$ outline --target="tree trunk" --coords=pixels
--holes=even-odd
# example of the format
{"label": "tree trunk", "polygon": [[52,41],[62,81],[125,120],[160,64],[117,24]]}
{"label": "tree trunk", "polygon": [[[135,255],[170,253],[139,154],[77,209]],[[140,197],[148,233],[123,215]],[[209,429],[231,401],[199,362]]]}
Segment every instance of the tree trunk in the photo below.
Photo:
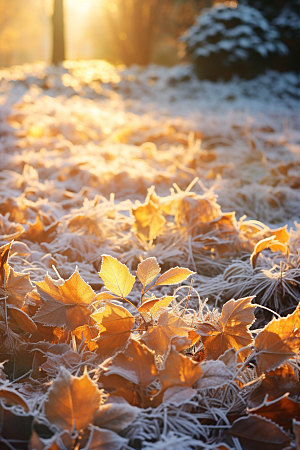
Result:
{"label": "tree trunk", "polygon": [[63,0],[54,0],[54,9],[52,18],[53,34],[52,62],[53,64],[57,65],[65,60],[65,52],[64,29],[64,17],[63,4]]}

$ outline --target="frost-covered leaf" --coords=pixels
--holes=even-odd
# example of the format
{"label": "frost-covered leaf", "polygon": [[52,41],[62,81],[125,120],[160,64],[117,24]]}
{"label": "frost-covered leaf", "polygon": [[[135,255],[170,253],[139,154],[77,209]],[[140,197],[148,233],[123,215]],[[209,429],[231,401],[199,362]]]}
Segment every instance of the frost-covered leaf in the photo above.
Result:
{"label": "frost-covered leaf", "polygon": [[186,268],[177,267],[170,269],[159,277],[155,282],[155,286],[162,285],[170,285],[177,284],[185,280],[191,275],[196,273]]}
{"label": "frost-covered leaf", "polygon": [[250,260],[253,267],[254,269],[256,266],[256,262],[260,252],[267,248],[274,252],[279,251],[281,251],[284,255],[287,251],[287,247],[285,244],[278,241],[275,236],[271,236],[271,237],[266,238],[257,243],[252,254],[251,255]]}
{"label": "frost-covered leaf", "polygon": [[44,406],[45,410],[45,414],[50,423],[57,426],[61,430],[66,430],[71,432],[74,425],[76,430],[86,429],[93,421],[94,413],[98,410],[101,399],[101,393],[98,389],[97,385],[91,380],[87,373],[80,377],[73,377],[68,370],[61,366],[59,374],[53,382],[49,391],[48,398],[45,402]]}
{"label": "frost-covered leaf", "polygon": [[278,319],[273,319],[258,335],[255,340],[255,345],[257,354],[256,358],[257,360],[259,373],[265,373],[280,366],[284,362],[298,353],[300,346],[300,306],[299,304],[294,313],[286,317]]}
{"label": "frost-covered leaf", "polygon": [[167,389],[164,393],[163,398],[163,403],[167,403],[165,404],[171,403],[176,405],[177,406],[187,402],[197,394],[196,390],[190,387],[183,386],[179,386],[175,385],[177,386],[172,386],[168,388]]}
{"label": "frost-covered leaf", "polygon": [[120,297],[126,297],[131,291],[135,281],[135,276],[131,275],[127,267],[116,259],[111,256],[107,255],[102,255],[102,262],[101,269],[99,275],[102,279],[106,288],[116,295]]}
{"label": "frost-covered leaf", "polygon": [[96,322],[100,330],[100,336],[97,340],[100,354],[108,355],[115,351],[126,343],[129,338],[135,322],[135,319],[129,311],[123,307],[106,301],[105,309],[94,312],[91,316]]}
{"label": "frost-covered leaf", "polygon": [[159,266],[155,257],[150,257],[141,262],[138,266],[136,274],[138,278],[144,287],[148,285],[150,282],[154,280],[161,270],[160,266]]}
{"label": "frost-covered leaf", "polygon": [[15,390],[8,387],[2,387],[0,390],[0,398],[3,402],[5,404],[10,406],[13,405],[17,405],[22,406],[25,411],[25,412],[29,412],[29,408],[25,399],[22,395],[21,395]]}
{"label": "frost-covered leaf", "polygon": [[94,424],[100,428],[108,429],[118,433],[127,427],[135,418],[138,413],[139,409],[131,405],[127,402],[122,397],[118,397],[110,396],[105,404],[101,405],[99,409],[95,414],[94,419]]}
{"label": "frost-covered leaf", "polygon": [[197,333],[199,334],[204,345],[206,354],[208,359],[217,359],[229,349],[232,348],[238,350],[252,343],[252,336],[249,329],[254,320],[254,316],[253,312],[256,306],[251,304],[251,300],[255,297],[248,297],[243,299],[227,301],[222,309],[222,314],[217,324],[209,323],[200,324],[197,328]]}
{"label": "frost-covered leaf", "polygon": [[81,277],[77,268],[70,278],[63,282],[56,282],[47,274],[44,281],[36,283],[38,290],[43,301],[42,305],[33,318],[37,322],[39,322],[49,326],[64,327],[71,331],[83,325],[88,324],[90,313],[88,309],[94,298],[95,294],[91,288]]}
{"label": "frost-covered leaf", "polygon": [[[148,328],[141,338],[149,348],[155,351],[156,355],[166,355],[169,351],[172,339],[178,337],[182,337],[189,338],[189,332],[193,329],[188,326],[184,320],[176,316],[170,311],[164,311],[159,317],[156,325]],[[188,338],[187,344],[185,348],[187,348],[191,345],[191,341]]]}
{"label": "frost-covered leaf", "polygon": [[120,436],[114,432],[110,430],[104,430],[95,426],[91,426],[91,435],[87,446],[82,450],[121,450],[122,447],[127,444],[128,440]]}
{"label": "frost-covered leaf", "polygon": [[227,433],[231,437],[238,438],[243,450],[282,450],[290,444],[290,436],[282,430],[279,426],[272,422],[261,417],[253,415],[240,418],[235,421]]}
{"label": "frost-covered leaf", "polygon": [[13,305],[8,305],[8,309],[10,313],[13,317],[17,323],[18,325],[23,331],[28,332],[32,334],[36,332],[37,331],[37,327],[33,320],[23,311]]}
{"label": "frost-covered leaf", "polygon": [[123,353],[119,353],[115,356],[112,359],[107,366],[106,376],[109,375],[115,374],[125,378],[131,382],[142,386],[146,386],[153,382],[157,376],[157,371],[155,363],[154,354],[145,346],[134,340],[132,340]]}

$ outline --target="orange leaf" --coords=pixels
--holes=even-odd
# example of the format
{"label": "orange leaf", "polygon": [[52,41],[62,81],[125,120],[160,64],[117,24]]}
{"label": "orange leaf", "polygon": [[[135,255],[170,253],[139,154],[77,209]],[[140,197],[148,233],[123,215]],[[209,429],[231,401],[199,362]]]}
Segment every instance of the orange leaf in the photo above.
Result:
{"label": "orange leaf", "polygon": [[204,323],[199,325],[196,332],[199,334],[204,345],[206,354],[208,359],[217,359],[229,349],[232,348],[238,350],[252,343],[252,336],[249,329],[254,320],[253,310],[255,309],[255,305],[251,305],[251,300],[255,297],[248,297],[241,299],[228,301],[223,307],[221,316],[218,320],[218,324]]}
{"label": "orange leaf", "polygon": [[300,306],[299,304],[294,313],[286,317],[278,319],[273,319],[258,335],[255,340],[255,345],[257,353],[258,373],[265,373],[272,369],[274,369],[296,354],[298,353],[300,345]]}
{"label": "orange leaf", "polygon": [[36,284],[41,297],[44,302],[33,318],[36,321],[47,325],[61,327],[65,326],[68,330],[72,331],[79,327],[88,323],[90,314],[88,307],[92,302],[95,296],[94,292],[91,288],[81,277],[77,269],[67,281],[54,281],[50,276],[46,275],[45,280]]}
{"label": "orange leaf", "polygon": [[105,362],[103,366],[107,368],[105,374],[106,376],[114,374],[121,376],[133,383],[138,384],[145,387],[154,381],[157,376],[157,370],[155,365],[154,354],[145,346],[134,340],[133,339],[123,353],[118,353],[110,362],[109,360],[106,367]]}
{"label": "orange leaf", "polygon": [[95,312],[91,316],[96,322],[100,329],[100,337],[97,341],[98,348],[98,353],[105,355],[109,355],[125,344],[129,338],[135,322],[135,319],[128,310],[121,306],[108,302],[106,302],[104,309]]}
{"label": "orange leaf", "polygon": [[279,251],[280,251],[284,254],[286,254],[288,250],[287,246],[279,241],[278,240],[277,241],[275,236],[271,236],[262,240],[257,243],[252,254],[250,258],[251,263],[254,269],[256,266],[256,262],[260,252],[267,248],[274,252]]}
{"label": "orange leaf", "polygon": [[168,311],[166,311],[160,315],[158,319],[157,325],[148,328],[141,338],[149,348],[155,351],[156,355],[165,355],[169,350],[172,339],[176,337],[186,337],[188,340],[187,344],[185,348],[188,348],[192,342],[188,339],[189,333],[192,329],[188,326],[184,320]]}
{"label": "orange leaf", "polygon": [[98,410],[101,398],[101,393],[98,389],[97,385],[90,379],[87,373],[80,377],[73,377],[66,368],[61,367],[59,375],[53,382],[49,391],[48,398],[44,404],[46,417],[52,425],[56,425],[59,429],[71,432],[74,426],[77,431],[84,429],[93,421],[94,414]]}
{"label": "orange leaf", "polygon": [[25,411],[29,413],[29,408],[24,398],[17,392],[11,389],[7,388],[1,388],[0,391],[0,398],[5,404],[10,405],[18,405],[22,406]]}

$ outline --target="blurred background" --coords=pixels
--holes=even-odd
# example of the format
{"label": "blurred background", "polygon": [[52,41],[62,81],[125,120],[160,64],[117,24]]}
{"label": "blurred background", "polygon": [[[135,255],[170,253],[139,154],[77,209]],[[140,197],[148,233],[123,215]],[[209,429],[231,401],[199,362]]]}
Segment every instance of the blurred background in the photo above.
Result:
{"label": "blurred background", "polygon": [[171,66],[183,61],[193,62],[199,78],[217,79],[222,69],[223,78],[230,79],[235,72],[243,77],[253,77],[269,68],[281,71],[300,70],[300,0],[247,0],[223,2],[211,0],[0,0],[0,66],[4,67],[19,64],[41,61],[58,63],[63,60],[103,59],[113,64],[124,64],[128,66],[133,64],[146,65],[152,63]]}

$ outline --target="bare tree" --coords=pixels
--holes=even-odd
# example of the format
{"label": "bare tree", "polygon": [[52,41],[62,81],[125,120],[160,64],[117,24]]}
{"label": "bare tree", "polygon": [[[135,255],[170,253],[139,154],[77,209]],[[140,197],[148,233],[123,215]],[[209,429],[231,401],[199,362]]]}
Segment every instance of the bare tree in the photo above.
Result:
{"label": "bare tree", "polygon": [[63,0],[54,0],[54,7],[52,19],[53,31],[53,39],[52,58],[52,62],[56,65],[60,63],[65,60],[65,50],[64,27],[64,15]]}

